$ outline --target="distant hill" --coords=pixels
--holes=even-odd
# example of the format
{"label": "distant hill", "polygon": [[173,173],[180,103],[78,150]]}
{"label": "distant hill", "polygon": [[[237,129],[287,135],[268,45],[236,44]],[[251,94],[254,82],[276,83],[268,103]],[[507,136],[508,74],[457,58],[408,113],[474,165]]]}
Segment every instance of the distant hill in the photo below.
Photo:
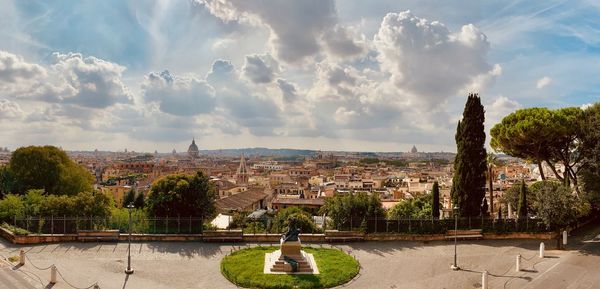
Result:
{"label": "distant hill", "polygon": [[251,148],[231,149],[209,150],[200,150],[200,154],[209,155],[234,156],[240,156],[242,153],[247,156],[311,156],[315,155],[319,151],[313,150],[287,149],[286,148],[280,149],[275,149],[263,148],[257,147],[259,148]]}

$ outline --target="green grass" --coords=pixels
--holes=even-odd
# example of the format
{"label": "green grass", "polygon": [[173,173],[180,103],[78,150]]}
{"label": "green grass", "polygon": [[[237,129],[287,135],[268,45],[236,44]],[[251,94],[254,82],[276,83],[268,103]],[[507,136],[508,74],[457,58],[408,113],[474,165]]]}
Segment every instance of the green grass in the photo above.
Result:
{"label": "green grass", "polygon": [[349,281],[358,274],[359,268],[359,264],[354,258],[343,252],[335,249],[315,248],[302,248],[305,252],[313,254],[317,264],[320,274],[316,275],[287,275],[263,274],[265,254],[272,252],[279,248],[271,246],[269,247],[258,247],[239,250],[224,258],[221,263],[221,272],[230,281],[240,286],[247,288],[299,288],[303,289],[316,288],[327,288],[342,284]]}

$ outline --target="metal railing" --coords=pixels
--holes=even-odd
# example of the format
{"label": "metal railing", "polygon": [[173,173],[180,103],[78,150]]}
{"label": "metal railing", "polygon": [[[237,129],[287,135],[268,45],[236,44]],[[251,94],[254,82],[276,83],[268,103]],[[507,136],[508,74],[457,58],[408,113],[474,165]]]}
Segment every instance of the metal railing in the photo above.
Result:
{"label": "metal railing", "polygon": [[[13,218],[9,224],[26,230],[31,233],[44,234],[75,234],[81,230],[118,230],[123,233],[128,232],[129,224],[129,216],[123,216],[98,217],[90,216],[76,216],[72,217],[64,216],[38,216],[36,217]],[[150,217],[134,216],[132,219],[132,225],[131,229],[132,233],[157,234],[201,234],[205,228],[204,219],[200,217],[185,217],[181,216],[171,217]]]}

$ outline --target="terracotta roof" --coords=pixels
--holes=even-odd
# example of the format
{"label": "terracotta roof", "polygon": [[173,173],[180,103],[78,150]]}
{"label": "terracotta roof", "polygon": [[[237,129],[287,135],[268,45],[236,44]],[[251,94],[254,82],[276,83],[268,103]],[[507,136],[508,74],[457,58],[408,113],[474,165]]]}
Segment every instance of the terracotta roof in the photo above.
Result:
{"label": "terracotta roof", "polygon": [[220,199],[215,202],[218,209],[223,210],[242,210],[261,200],[266,198],[269,194],[264,191],[264,189],[249,189],[249,190],[235,194],[231,196]]}
{"label": "terracotta roof", "polygon": [[306,199],[286,198],[277,198],[272,201],[273,204],[290,205],[310,205],[323,206],[325,202],[325,200],[321,198],[311,199]]}

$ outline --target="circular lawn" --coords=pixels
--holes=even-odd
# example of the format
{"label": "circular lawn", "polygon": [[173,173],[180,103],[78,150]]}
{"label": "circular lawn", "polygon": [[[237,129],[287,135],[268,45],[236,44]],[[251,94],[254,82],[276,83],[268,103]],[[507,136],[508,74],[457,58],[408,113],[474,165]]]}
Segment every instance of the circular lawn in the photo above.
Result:
{"label": "circular lawn", "polygon": [[265,254],[270,253],[280,248],[270,246],[268,247],[255,247],[238,250],[223,258],[221,265],[221,272],[228,280],[239,286],[247,288],[329,288],[349,282],[359,271],[359,263],[351,256],[337,249],[316,248],[304,247],[305,252],[313,254],[315,260],[320,274],[313,275],[275,274],[263,274],[265,259]]}

